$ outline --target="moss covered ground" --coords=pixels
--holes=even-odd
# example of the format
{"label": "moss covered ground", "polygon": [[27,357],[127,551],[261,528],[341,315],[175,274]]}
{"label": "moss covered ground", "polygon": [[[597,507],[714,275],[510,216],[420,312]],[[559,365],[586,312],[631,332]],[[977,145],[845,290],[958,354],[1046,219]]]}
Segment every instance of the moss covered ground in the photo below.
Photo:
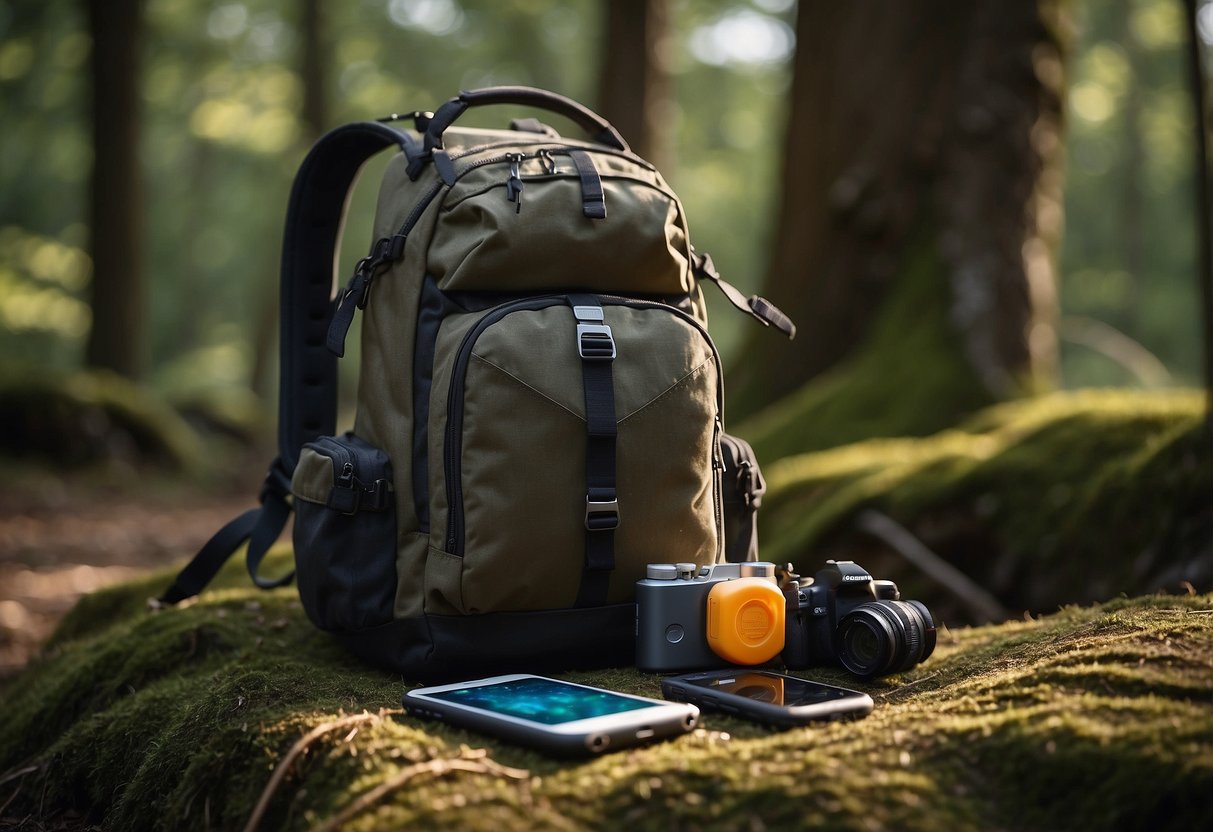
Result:
{"label": "moss covered ground", "polygon": [[[746,829],[790,828],[903,829],[1209,828],[1213,823],[1213,597],[1199,579],[1210,563],[1213,480],[1201,434],[1201,398],[1194,394],[1091,393],[1054,395],[985,410],[960,427],[922,440],[881,440],[785,459],[767,468],[771,488],[763,516],[764,555],[811,566],[830,554],[858,554],[877,577],[896,577],[908,597],[926,598],[945,621],[935,656],[905,675],[863,685],[830,668],[805,675],[868,690],[878,707],[863,721],[778,731],[710,713],[696,732],[671,742],[585,761],[557,761],[477,734],[400,714],[405,679],[362,666],[307,622],[293,588],[260,593],[235,562],[199,600],[152,612],[145,601],[165,588],[166,572],[87,595],[64,620],[38,660],[0,689],[0,829],[241,829],[252,819],[259,829],[504,829],[527,828]],[[854,520],[865,508],[892,517],[1019,612],[1018,604],[1050,613],[971,629],[928,594],[930,581],[866,538]],[[571,676],[607,688],[659,696],[659,680],[627,668]],[[1190,594],[1145,594],[1167,575],[1196,577]],[[262,569],[268,575],[289,568],[290,550],[282,546]],[[1127,596],[1089,606],[1064,606],[1044,599]]]}
{"label": "moss covered ground", "polygon": [[869,440],[829,450],[786,457],[764,468],[770,490],[762,508],[762,549],[765,559],[806,565],[830,556],[855,558],[881,577],[893,577],[908,594],[944,606],[949,602],[932,585],[932,576],[918,570],[863,529],[862,512],[875,511],[895,520],[942,558],[998,597],[1010,611],[1049,611],[1061,604],[1181,588],[1186,580],[1204,592],[1213,588],[1213,468],[1203,427],[1204,397],[1196,392],[1151,393],[1091,390],[1047,395],[984,409],[957,427],[925,438]]}
{"label": "moss covered ground", "polygon": [[[0,828],[238,829],[247,823],[279,764],[306,734],[308,740],[263,803],[258,829],[437,829],[593,828],[684,829],[830,828],[871,829],[1208,828],[1213,809],[1213,596],[1155,596],[1066,609],[1047,617],[979,628],[942,629],[937,654],[909,674],[865,685],[827,668],[810,675],[870,691],[878,706],[866,720],[778,732],[710,713],[696,732],[674,741],[585,761],[558,761],[469,732],[399,714],[403,679],[358,665],[307,622],[291,588],[262,594],[233,565],[214,588],[189,606],[152,612],[144,605],[168,577],[163,574],[89,595],[65,621],[43,656],[2,692],[5,716],[0,728]],[[620,668],[571,677],[611,688],[659,696],[657,678]],[[289,554],[279,549],[270,567],[285,567]]]}

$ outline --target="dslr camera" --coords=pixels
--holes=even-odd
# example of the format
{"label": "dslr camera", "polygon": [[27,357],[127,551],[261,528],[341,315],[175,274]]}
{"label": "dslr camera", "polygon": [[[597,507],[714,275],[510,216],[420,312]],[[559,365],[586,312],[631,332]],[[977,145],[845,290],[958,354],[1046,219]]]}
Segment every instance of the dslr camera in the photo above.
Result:
{"label": "dslr camera", "polygon": [[874,580],[868,572],[854,562],[829,560],[813,579],[786,581],[783,592],[787,601],[786,631],[783,661],[789,669],[797,670],[823,664],[839,664],[862,679],[871,679],[908,670],[929,657],[936,646],[936,625],[926,605],[916,601],[902,601],[896,584],[889,580]]}
{"label": "dslr camera", "polygon": [[719,667],[728,663],[751,665],[768,662],[784,650],[786,601],[777,584],[775,564],[766,562],[719,563],[701,568],[693,563],[657,563],[646,566],[646,578],[636,582],[636,667],[648,672],[667,672]]}

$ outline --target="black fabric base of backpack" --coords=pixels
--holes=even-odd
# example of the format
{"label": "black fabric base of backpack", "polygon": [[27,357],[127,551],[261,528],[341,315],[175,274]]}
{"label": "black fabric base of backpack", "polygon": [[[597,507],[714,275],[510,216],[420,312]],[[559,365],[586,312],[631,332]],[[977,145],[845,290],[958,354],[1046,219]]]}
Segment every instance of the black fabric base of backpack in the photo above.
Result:
{"label": "black fabric base of backpack", "polygon": [[372,665],[395,671],[408,668],[408,682],[437,683],[472,679],[506,673],[527,672],[549,673],[634,665],[636,604],[628,603],[585,609],[564,609],[530,612],[508,612],[461,616],[424,615],[416,618],[398,619],[383,625],[355,632],[334,634],[346,648]]}

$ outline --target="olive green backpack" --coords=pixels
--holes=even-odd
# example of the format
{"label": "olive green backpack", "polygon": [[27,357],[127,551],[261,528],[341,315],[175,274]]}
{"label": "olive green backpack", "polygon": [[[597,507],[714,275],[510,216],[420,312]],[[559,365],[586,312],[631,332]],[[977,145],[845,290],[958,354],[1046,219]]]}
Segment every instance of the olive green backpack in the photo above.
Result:
{"label": "olive green backpack", "polygon": [[[632,663],[634,644],[634,585],[650,561],[708,563],[757,557],[754,512],[763,487],[749,446],[723,433],[721,360],[707,331],[700,281],[714,282],[741,309],[792,337],[792,323],[762,298],[741,296],[691,247],[682,204],[652,165],[637,157],[607,121],[567,98],[523,86],[464,91],[436,111],[343,126],[318,140],[297,173],[288,208],[281,274],[281,373],[279,450],[261,494],[261,506],[233,520],[200,551],[161,600],[169,604],[197,594],[246,539],[248,572],[260,587],[280,586],[292,579],[259,577],[258,565],[293,511],[296,570],[302,603],[311,620],[366,658],[420,681],[501,672],[599,667]],[[396,151],[381,183],[372,245],[343,292],[333,297],[334,258],[349,190],[363,162],[386,147]],[[590,141],[567,140],[534,119],[515,120],[507,131],[451,127],[469,107],[492,104],[528,105],[562,115],[588,131]],[[353,431],[336,435],[336,366],[357,309],[363,310],[357,412]]]}

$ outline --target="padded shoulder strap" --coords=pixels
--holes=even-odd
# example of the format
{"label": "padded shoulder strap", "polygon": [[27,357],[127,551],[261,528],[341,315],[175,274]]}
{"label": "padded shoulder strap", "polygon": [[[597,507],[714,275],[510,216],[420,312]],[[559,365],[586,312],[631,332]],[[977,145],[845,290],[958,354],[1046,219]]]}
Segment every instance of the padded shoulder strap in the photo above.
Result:
{"label": "padded shoulder strap", "polygon": [[271,465],[260,498],[261,505],[230,521],[194,556],[158,601],[170,605],[201,593],[236,550],[247,541],[246,565],[254,584],[267,590],[290,582],[294,572],[275,578],[262,578],[257,572],[262,559],[277,539],[291,514],[290,481],[303,444],[320,435],[334,433],[336,421],[337,358],[326,347],[326,335],[333,312],[332,300],[337,242],[343,225],[351,185],[365,161],[386,147],[397,144],[410,157],[416,153],[415,143],[405,134],[381,123],[366,122],[347,125],[329,132],[312,147],[296,175],[288,204],[281,269],[281,367],[279,417],[279,457]]}
{"label": "padded shoulder strap", "polygon": [[397,145],[409,156],[415,155],[415,143],[404,133],[379,122],[358,122],[335,129],[318,140],[305,159],[295,178],[288,207],[281,265],[281,306],[279,428],[279,453],[285,470],[293,472],[302,445],[318,436],[335,432],[337,359],[325,346],[332,310],[336,246],[344,220],[351,185],[365,161],[388,146]]}

